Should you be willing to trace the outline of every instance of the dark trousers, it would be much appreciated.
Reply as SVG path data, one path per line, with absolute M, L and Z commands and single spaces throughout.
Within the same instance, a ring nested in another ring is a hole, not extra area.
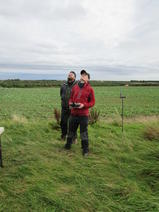
M 61 137 L 66 137 L 68 133 L 69 129 L 69 122 L 70 114 L 70 110 L 66 108 L 67 109 L 63 108 L 62 107 L 61 114 L 61 120 L 60 124 L 61 128 L 61 135 L 62 133 Z M 73 139 L 74 141 L 77 137 L 77 131 L 76 131 L 74 136 Z
M 79 125 L 80 125 L 80 130 L 81 144 L 83 151 L 84 152 L 88 152 L 89 145 L 88 138 L 88 116 L 72 116 L 71 114 L 69 121 L 69 131 L 67 139 L 67 142 L 65 146 L 67 149 L 71 148 L 72 141 L 75 135 Z
M 61 113 L 61 122 L 60 123 L 62 136 L 66 136 L 68 132 L 68 126 L 70 114 L 70 110 L 68 109 L 62 108 Z

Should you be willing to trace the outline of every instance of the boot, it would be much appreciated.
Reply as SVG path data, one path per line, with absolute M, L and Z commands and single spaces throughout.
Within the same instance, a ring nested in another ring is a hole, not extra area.
M 89 150 L 87 149 L 83 149 L 83 152 L 82 153 L 84 157 L 87 157 L 89 153 Z
M 82 147 L 83 151 L 82 152 L 83 156 L 88 156 L 89 151 L 88 144 L 88 140 L 82 140 Z
M 71 149 L 72 139 L 71 138 L 67 138 L 67 142 L 64 147 L 65 149 L 70 150 Z

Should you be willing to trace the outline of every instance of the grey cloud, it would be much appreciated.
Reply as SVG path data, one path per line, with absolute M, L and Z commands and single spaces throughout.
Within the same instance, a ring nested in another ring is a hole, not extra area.
M 17 18 L 30 19 L 50 19 L 50 21 L 64 20 L 68 20 L 73 21 L 80 18 L 85 17 L 86 13 L 85 9 L 82 6 L 78 1 L 68 0 L 59 1 L 51 0 L 46 1 L 40 0 L 33 0 L 35 1 L 27 0 L 29 1 L 23 0 L 19 1 L 13 0 L 6 0 L 8 1 L 3 1 L 3 3 L 1 3 L 0 11 L 0 15 L 9 18 Z
M 155 0 L 150 1 L 148 0 L 130 0 L 131 8 L 135 12 L 127 16 L 129 22 L 119 22 L 121 28 L 117 25 L 117 20 L 112 18 L 116 15 L 110 12 L 110 17 L 105 16 L 109 0 L 92 1 L 88 0 L 77 1 L 73 0 L 49 0 L 45 1 L 41 0 L 0 0 L 0 70 L 7 71 L 13 69 L 28 71 L 35 72 L 41 71 L 50 73 L 63 70 L 64 72 L 71 68 L 77 70 L 84 67 L 91 71 L 94 77 L 112 77 L 113 79 L 123 77 L 127 78 L 136 76 L 151 77 L 159 77 L 158 71 L 159 65 L 159 61 L 158 57 L 159 51 L 159 43 L 158 39 L 159 35 L 159 16 L 158 11 L 159 1 Z M 128 11 L 121 7 L 120 17 L 122 21 L 125 18 L 121 17 Z M 110 5 L 116 7 L 116 1 L 113 0 Z M 121 3 L 126 2 L 126 0 L 122 0 Z M 112 22 L 110 24 L 109 18 Z

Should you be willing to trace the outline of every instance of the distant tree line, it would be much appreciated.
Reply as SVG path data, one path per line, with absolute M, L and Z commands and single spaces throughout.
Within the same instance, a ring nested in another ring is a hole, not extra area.
M 13 87 L 20 88 L 25 88 L 42 87 L 57 87 L 61 86 L 64 82 L 65 81 L 57 80 L 23 80 L 15 79 L 11 79 L 9 80 L 0 80 L 0 87 L 15 88 Z M 94 80 L 90 81 L 90 83 L 92 86 L 159 86 L 159 81 L 143 81 L 145 80 L 139 81 L 135 80 L 127 81 L 101 81 Z

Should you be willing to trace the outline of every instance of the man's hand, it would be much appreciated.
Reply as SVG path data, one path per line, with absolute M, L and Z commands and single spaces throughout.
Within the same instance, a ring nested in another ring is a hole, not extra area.
M 72 106 L 70 106 L 74 103 L 70 102 L 69 105 L 69 109 L 72 109 Z
M 80 103 L 80 106 L 77 108 L 82 109 L 84 106 L 84 104 Z

